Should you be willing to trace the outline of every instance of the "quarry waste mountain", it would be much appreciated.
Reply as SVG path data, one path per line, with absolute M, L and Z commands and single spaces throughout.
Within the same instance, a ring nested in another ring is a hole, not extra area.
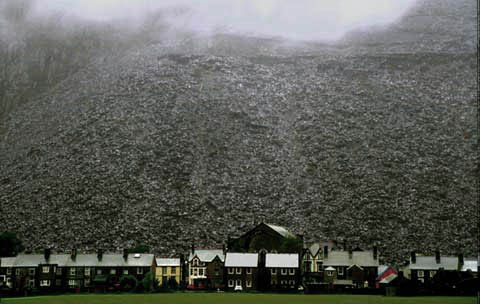
M 324 239 L 343 239 L 366 248 L 376 242 L 389 262 L 402 262 L 411 250 L 429 253 L 438 248 L 444 253 L 475 253 L 475 216 L 477 165 L 476 93 L 476 15 L 473 1 L 421 0 L 405 15 L 387 28 L 362 29 L 349 34 L 335 44 L 308 43 L 302 44 L 273 39 L 220 35 L 204 38 L 185 33 L 155 41 L 147 48 L 102 60 L 82 70 L 39 98 L 13 111 L 0 125 L 0 231 L 16 231 L 29 250 L 77 248 L 81 251 L 96 250 L 100 245 L 106 250 L 118 250 L 133 240 L 147 244 L 157 253 L 174 255 L 187 251 L 193 240 L 199 247 L 219 246 L 230 236 L 237 236 L 261 221 L 282 225 L 294 232 L 304 234 L 306 242 Z

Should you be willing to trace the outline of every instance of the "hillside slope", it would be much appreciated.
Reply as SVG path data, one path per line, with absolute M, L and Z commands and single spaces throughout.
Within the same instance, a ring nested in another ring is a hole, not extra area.
M 171 46 L 165 42 L 126 56 L 91 66 L 67 80 L 43 98 L 14 112 L 0 128 L 0 230 L 17 231 L 30 249 L 40 249 L 48 245 L 60 249 L 77 248 L 91 250 L 100 246 L 112 250 L 121 248 L 131 240 L 147 242 L 158 253 L 173 254 L 187 249 L 192 241 L 204 246 L 217 244 L 262 220 L 286 226 L 312 240 L 323 238 L 344 238 L 353 244 L 364 245 L 378 242 L 389 261 L 401 261 L 411 249 L 429 251 L 439 248 L 454 254 L 459 250 L 471 253 L 475 251 L 476 145 L 476 53 L 402 53 L 384 54 L 375 47 L 369 54 L 350 55 L 320 50 L 314 55 L 272 55 L 274 47 L 256 54 L 226 47 L 240 41 L 223 37 L 208 47 L 198 47 L 190 43 Z

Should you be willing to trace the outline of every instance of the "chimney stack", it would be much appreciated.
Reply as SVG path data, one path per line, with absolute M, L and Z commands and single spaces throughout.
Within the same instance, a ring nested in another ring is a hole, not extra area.
M 378 256 L 378 248 L 377 246 L 373 246 L 373 259 L 376 260 L 377 260 Z
M 225 244 L 222 244 L 222 248 L 223 254 L 226 254 L 226 248 Z
M 414 264 L 416 263 L 416 255 L 415 251 L 412 251 L 411 254 L 411 263 Z
M 195 251 L 195 247 L 193 242 L 191 245 L 191 254 L 194 255 Z
M 129 249 L 125 248 L 123 250 L 123 257 L 126 262 L 128 259 L 128 250 Z
M 48 263 L 51 253 L 51 249 L 49 248 L 45 248 L 44 251 L 44 257 L 47 263 Z
M 435 253 L 435 259 L 437 264 L 440 264 L 441 262 L 440 252 L 438 249 Z
M 324 246 L 324 259 L 327 259 L 328 257 L 328 246 Z
M 351 248 L 349 248 L 348 251 L 349 259 L 352 260 L 353 258 L 353 252 Z
M 103 251 L 102 249 L 98 249 L 97 254 L 98 261 L 102 261 L 103 255 Z
M 75 261 L 76 259 L 77 253 L 77 249 L 75 248 L 74 247 L 71 251 L 71 257 L 72 261 Z
M 460 271 L 463 266 L 464 264 L 464 257 L 463 253 L 459 253 L 458 256 L 458 267 Z
M 347 245 L 347 241 L 345 238 L 343 241 L 343 250 L 346 251 L 348 250 Z

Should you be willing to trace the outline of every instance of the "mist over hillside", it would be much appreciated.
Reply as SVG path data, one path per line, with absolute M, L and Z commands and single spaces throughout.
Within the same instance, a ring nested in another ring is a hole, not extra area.
M 335 43 L 293 41 L 283 38 L 249 37 L 235 33 L 202 33 L 161 28 L 153 35 L 147 35 L 152 22 L 163 22 L 154 18 L 139 27 L 145 35 L 126 35 L 117 41 L 104 34 L 77 41 L 100 41 L 103 48 L 91 47 L 82 61 L 62 77 L 47 83 L 40 93 L 33 87 L 11 107 L 0 123 L 0 230 L 16 231 L 31 251 L 43 248 L 93 250 L 100 246 L 108 250 L 120 249 L 132 240 L 145 242 L 158 253 L 175 254 L 187 250 L 193 240 L 200 246 L 214 246 L 262 221 L 283 225 L 313 241 L 321 239 L 344 239 L 353 244 L 367 247 L 376 242 L 389 261 L 400 262 L 413 250 L 430 252 L 438 248 L 447 253 L 474 253 L 476 228 L 475 210 L 477 169 L 476 80 L 475 15 L 470 1 L 420 1 L 402 17 L 387 27 L 358 31 Z M 27 84 L 32 84 L 26 68 L 22 74 Z M 45 72 L 57 73 L 52 64 Z M 69 54 L 68 45 L 59 54 Z

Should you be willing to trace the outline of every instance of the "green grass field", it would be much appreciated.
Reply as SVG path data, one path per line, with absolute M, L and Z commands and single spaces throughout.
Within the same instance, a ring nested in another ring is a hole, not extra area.
M 182 304 L 286 304 L 397 304 L 476 304 L 476 299 L 472 297 L 420 297 L 404 298 L 394 297 L 372 296 L 338 295 L 290 295 L 268 294 L 244 294 L 218 293 L 178 293 L 174 294 L 159 294 L 137 295 L 128 294 L 114 295 L 80 295 L 48 296 L 25 298 L 20 298 L 2 299 L 1 303 L 14 304 L 51 304 L 55 303 L 66 304 L 159 304 L 163 303 Z

